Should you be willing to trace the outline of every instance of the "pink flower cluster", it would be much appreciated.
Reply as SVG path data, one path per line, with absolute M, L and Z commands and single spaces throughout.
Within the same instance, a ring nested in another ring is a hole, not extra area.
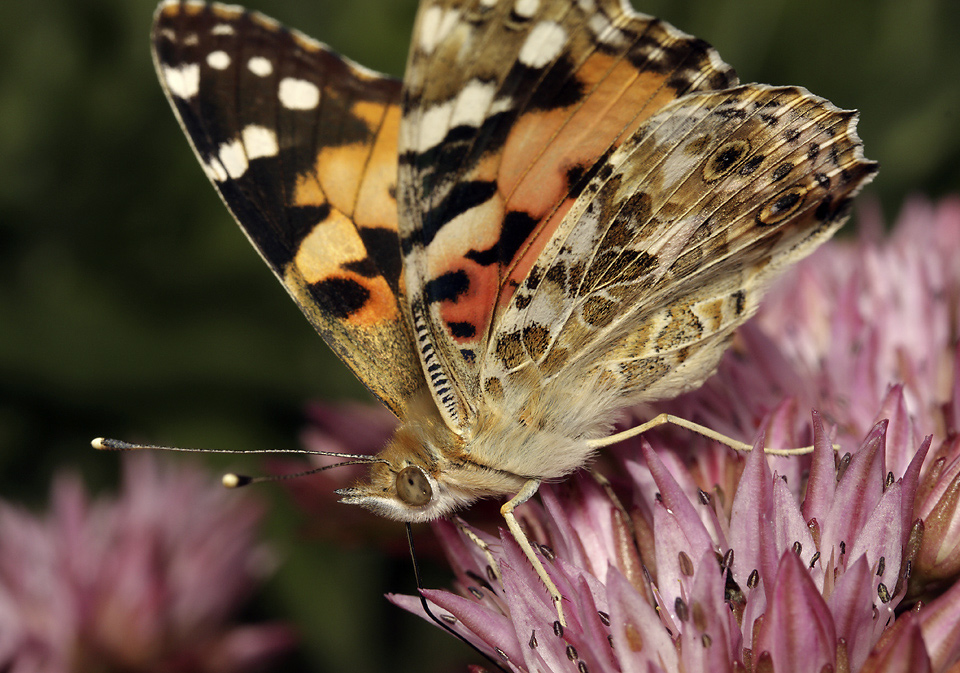
M 786 448 L 814 444 L 811 456 L 771 458 L 756 450 L 744 456 L 677 430 L 656 433 L 607 452 L 600 469 L 613 483 L 581 473 L 562 485 L 542 487 L 540 501 L 520 508 L 524 528 L 539 543 L 547 570 L 565 597 L 566 628 L 561 628 L 546 590 L 509 534 L 472 533 L 487 542 L 488 554 L 465 534 L 466 523 L 439 522 L 436 527 L 456 576 L 456 591 L 424 591 L 444 620 L 508 671 L 690 672 L 960 671 L 960 489 L 960 372 L 957 355 L 960 332 L 960 198 L 934 205 L 917 199 L 907 205 L 893 234 L 885 239 L 877 213 L 867 212 L 859 241 L 836 241 L 803 263 L 773 292 L 761 316 L 744 331 L 712 380 L 701 390 L 638 415 L 667 410 L 736 437 L 765 437 L 767 446 Z M 418 598 L 393 595 L 393 602 L 422 615 Z
M 62 476 L 53 487 L 51 512 L 41 517 L 0 502 L 0 669 L 11 673 L 118 672 L 224 673 L 257 670 L 293 645 L 292 629 L 282 624 L 235 625 L 231 617 L 275 564 L 271 552 L 256 541 L 261 508 L 244 494 L 226 492 L 207 474 L 194 468 L 161 463 L 154 455 L 129 456 L 125 463 L 123 489 L 118 498 L 90 501 L 77 478 Z

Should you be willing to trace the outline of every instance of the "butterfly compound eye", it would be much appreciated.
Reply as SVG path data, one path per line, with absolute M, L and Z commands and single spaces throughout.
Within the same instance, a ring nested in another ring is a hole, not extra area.
M 409 466 L 402 469 L 398 474 L 396 480 L 396 486 L 397 494 L 404 503 L 414 506 L 423 506 L 430 502 L 432 495 L 432 489 L 426 475 L 418 468 Z

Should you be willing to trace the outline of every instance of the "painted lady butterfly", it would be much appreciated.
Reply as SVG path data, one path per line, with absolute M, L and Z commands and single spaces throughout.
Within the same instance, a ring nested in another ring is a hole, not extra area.
M 513 508 L 533 495 L 541 481 L 561 478 L 584 464 L 609 431 L 617 410 L 640 401 L 667 398 L 699 385 L 714 369 L 735 328 L 752 315 L 770 279 L 828 239 L 844 221 L 851 197 L 876 173 L 876 164 L 864 159 L 855 128 L 856 115 L 796 87 L 738 86 L 735 73 L 709 45 L 616 0 L 422 0 L 404 82 L 372 72 L 260 14 L 229 6 L 167 1 L 158 9 L 153 36 L 155 60 L 165 91 L 208 176 L 253 244 L 324 339 L 370 390 L 402 420 L 365 482 L 341 492 L 344 501 L 405 522 L 433 520 L 484 496 L 510 496 L 501 511 L 562 612 L 561 597 L 514 518 Z

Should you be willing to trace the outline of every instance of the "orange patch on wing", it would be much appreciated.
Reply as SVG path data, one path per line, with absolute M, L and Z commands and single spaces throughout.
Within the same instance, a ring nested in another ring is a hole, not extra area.
M 664 85 L 663 76 L 653 73 L 642 73 L 635 88 L 637 92 L 631 91 L 631 98 L 635 97 L 635 94 L 645 90 L 650 97 L 648 102 L 632 122 L 628 125 L 620 139 L 621 142 L 635 132 L 640 125 L 667 105 L 677 99 L 677 92 L 673 89 Z
M 364 121 L 370 128 L 376 128 L 380 123 L 384 113 L 384 105 L 378 102 L 363 100 L 356 100 L 350 107 L 350 114 Z
M 295 188 L 293 206 L 320 206 L 328 203 L 343 213 L 353 216 L 358 226 L 378 227 L 396 230 L 398 217 L 394 193 L 397 176 L 397 140 L 400 116 L 399 107 L 361 101 L 352 105 L 351 112 L 371 127 L 380 129 L 372 144 L 360 142 L 323 148 L 318 152 L 313 171 L 299 176 Z
M 293 267 L 307 285 L 336 278 L 348 279 L 361 285 L 369 292 L 370 296 L 361 309 L 350 315 L 346 322 L 356 326 L 370 326 L 387 319 L 395 319 L 398 314 L 396 298 L 383 276 L 368 278 L 344 268 L 346 264 L 363 260 L 367 257 L 367 251 L 352 221 L 339 211 L 333 208 L 327 218 L 317 224 L 303 240 L 293 261 Z
M 464 270 L 470 280 L 468 290 L 457 298 L 457 302 L 449 301 L 441 302 L 439 309 L 441 318 L 445 323 L 450 322 L 470 323 L 476 327 L 475 335 L 467 337 L 455 337 L 451 334 L 450 338 L 460 345 L 469 345 L 477 342 L 483 338 L 486 327 L 490 321 L 499 284 L 496 264 L 485 268 L 468 260 L 462 260 L 458 266 L 449 268 L 448 271 Z
M 293 201 L 292 205 L 299 206 L 321 206 L 328 203 L 328 199 L 315 174 L 311 172 L 299 175 L 294 188 Z
M 616 60 L 608 55 L 598 53 L 587 59 L 577 71 L 577 78 L 589 93 L 577 106 L 524 115 L 518 120 L 505 145 L 499 178 L 501 190 L 508 195 L 508 204 L 534 214 L 543 214 L 559 200 L 561 190 L 567 189 L 566 172 L 575 165 L 591 165 L 612 145 L 617 145 L 644 121 L 676 97 L 676 92 L 665 86 L 663 74 L 640 72 L 626 60 Z
M 334 207 L 345 213 L 352 213 L 363 175 L 369 150 L 367 146 L 361 143 L 354 143 L 345 145 L 324 148 L 318 153 L 315 170 L 320 187 Z
M 369 295 L 361 307 L 345 318 L 337 318 L 343 323 L 355 328 L 373 328 L 385 322 L 392 322 L 400 319 L 396 299 L 383 277 L 367 278 L 353 272 L 343 270 L 336 274 L 328 277 L 325 280 L 342 279 L 353 282 L 363 287 Z M 289 269 L 283 281 L 288 288 L 294 288 L 297 299 L 302 305 L 313 306 L 316 302 L 310 295 L 305 284 L 297 276 L 297 269 L 294 267 Z
M 575 200 L 576 194 L 570 194 L 569 172 L 577 166 L 589 168 L 609 149 L 617 146 L 651 116 L 676 97 L 676 91 L 666 86 L 663 74 L 640 72 L 627 60 L 617 60 L 606 54 L 595 53 L 580 66 L 576 76 L 589 93 L 578 106 L 527 114 L 520 118 L 507 139 L 498 177 L 499 191 L 506 196 L 508 210 L 520 210 L 536 218 L 543 218 L 521 247 L 504 276 L 496 304 L 498 313 L 506 307 L 516 288 L 525 278 Z
M 363 260 L 367 255 L 367 251 L 352 221 L 337 209 L 332 209 L 327 218 L 316 224 L 309 234 L 302 241 L 293 262 L 305 281 L 310 284 L 342 274 L 342 265 Z
M 357 196 L 354 220 L 360 226 L 375 226 L 398 230 L 398 214 L 395 194 L 398 166 L 398 137 L 401 114 L 399 106 L 393 105 L 386 110 L 382 125 L 367 164 Z
M 500 267 L 496 263 L 484 266 L 465 258 L 469 251 L 485 251 L 494 247 L 500 239 L 504 214 L 502 199 L 496 194 L 483 204 L 462 214 L 444 226 L 431 244 L 428 274 L 428 278 L 437 278 L 447 273 L 459 271 L 465 272 L 469 280 L 467 290 L 454 301 L 443 301 L 440 306 L 440 316 L 446 322 L 468 322 L 478 327 L 473 337 L 449 337 L 461 345 L 472 343 L 481 338 L 492 314 L 500 280 Z
M 533 213 L 542 213 L 555 202 L 564 170 L 563 165 L 598 156 L 613 138 L 593 127 L 599 122 L 603 123 L 602 128 L 607 126 L 606 121 L 599 118 L 587 119 L 578 114 L 598 93 L 599 87 L 576 106 L 556 108 L 541 112 L 531 112 L 520 117 L 511 131 L 504 148 L 502 164 L 499 176 L 500 186 L 512 204 L 514 192 L 528 179 L 540 188 L 544 187 L 542 180 L 547 177 L 547 187 L 534 203 L 527 195 L 523 209 Z M 598 56 L 588 60 L 583 67 L 589 76 L 595 70 L 608 71 L 612 65 L 610 57 Z M 584 136 L 590 137 L 598 149 L 580 145 Z M 577 80 L 590 89 L 590 80 L 584 80 L 578 71 Z M 607 61 L 607 68 L 599 68 L 598 58 Z
M 391 290 L 383 277 L 367 278 L 351 272 L 344 272 L 339 275 L 347 279 L 352 280 L 363 286 L 370 294 L 369 298 L 359 310 L 349 315 L 344 322 L 352 326 L 361 327 L 371 327 L 385 321 L 391 321 L 399 319 L 399 314 L 396 297 Z

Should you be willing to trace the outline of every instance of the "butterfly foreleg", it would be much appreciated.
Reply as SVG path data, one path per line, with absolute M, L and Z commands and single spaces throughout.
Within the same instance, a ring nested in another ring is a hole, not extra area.
M 591 448 L 599 448 L 609 446 L 644 433 L 659 426 L 670 424 L 683 428 L 723 444 L 737 451 L 745 452 L 753 450 L 752 445 L 734 439 L 695 422 L 666 413 L 662 413 L 649 421 L 628 430 L 603 438 L 592 440 L 588 443 Z M 764 447 L 764 452 L 770 455 L 786 456 L 795 455 L 804 455 L 813 451 L 813 445 L 799 448 L 785 449 L 775 449 L 768 447 Z
M 562 602 L 563 598 L 555 584 L 547 573 L 528 538 L 521 528 L 514 514 L 515 508 L 527 501 L 537 492 L 541 480 L 531 479 L 525 483 L 518 493 L 501 507 L 501 513 L 504 518 L 511 533 L 529 560 L 534 569 L 545 585 L 550 595 L 556 609 L 559 623 L 563 626 L 567 625 L 563 613 Z
M 473 544 L 477 546 L 484 555 L 487 560 L 488 566 L 488 577 L 492 573 L 493 577 L 490 579 L 495 579 L 502 585 L 503 581 L 499 566 L 488 544 L 468 527 L 463 520 L 455 516 L 452 520 L 462 534 L 466 536 Z

